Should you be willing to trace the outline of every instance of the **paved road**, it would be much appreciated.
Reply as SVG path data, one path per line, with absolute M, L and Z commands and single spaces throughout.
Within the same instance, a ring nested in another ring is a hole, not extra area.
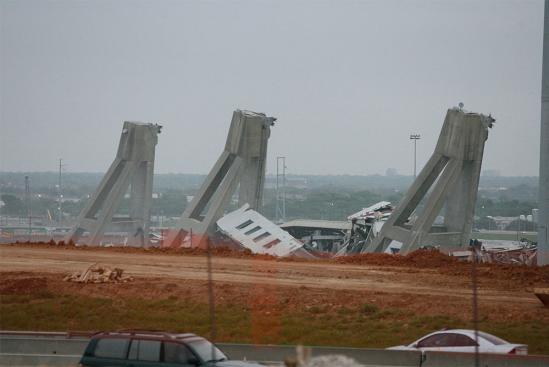
M 74 366 L 78 361 L 88 341 L 87 337 L 79 337 L 69 338 L 63 333 L 20 333 L 0 332 L 0 366 L 11 366 L 15 365 L 26 366 L 40 365 L 45 366 Z M 321 347 L 312 347 L 312 356 L 337 355 L 344 355 L 353 359 L 367 367 L 444 367 L 467 366 L 473 365 L 474 359 L 472 354 L 430 352 L 423 354 L 413 351 L 396 351 L 380 349 L 339 348 Z M 220 348 L 225 351 L 234 359 L 245 359 L 263 362 L 269 365 L 280 365 L 286 356 L 295 356 L 295 346 L 256 345 L 238 344 L 219 344 Z M 549 356 L 532 356 L 480 355 L 482 367 L 549 367 Z

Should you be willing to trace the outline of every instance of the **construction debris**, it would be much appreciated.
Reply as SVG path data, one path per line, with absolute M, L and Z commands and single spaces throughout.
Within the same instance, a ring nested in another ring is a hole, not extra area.
M 237 210 L 227 214 L 216 222 L 221 232 L 243 247 L 250 250 L 255 254 L 266 254 L 276 256 L 295 256 L 313 258 L 314 256 L 304 248 L 304 244 L 257 212 L 251 209 L 249 205 L 245 204 L 244 206 Z
M 347 219 L 351 221 L 360 219 L 364 220 L 369 219 L 380 219 L 389 217 L 393 211 L 393 207 L 390 202 L 386 201 L 381 201 L 369 207 L 365 208 L 358 212 L 347 217 Z
M 346 221 L 311 220 L 297 219 L 281 224 L 280 227 L 294 237 L 302 242 L 310 249 L 317 252 L 334 253 L 338 251 L 343 245 L 346 237 L 351 228 L 351 223 Z
M 394 209 L 391 203 L 387 201 L 382 201 L 351 215 L 347 218 L 351 223 L 351 229 L 347 237 L 343 246 L 337 251 L 336 256 L 348 255 L 351 254 L 364 253 L 369 244 L 375 239 L 380 232 L 383 225 L 390 216 Z
M 478 254 L 479 258 L 482 263 L 492 263 L 512 265 L 535 265 L 537 261 L 537 243 L 523 239 L 519 242 L 509 241 L 491 241 L 491 243 L 481 243 L 481 247 Z M 449 255 L 463 260 L 472 261 L 472 253 L 468 250 L 453 251 Z
M 76 272 L 66 276 L 63 280 L 66 281 L 81 283 L 125 283 L 133 280 L 132 276 L 123 276 L 123 269 L 117 268 L 112 268 L 99 266 L 96 264 L 89 266 L 85 271 L 81 272 Z
M 517 249 L 496 251 L 485 251 L 483 254 L 484 261 L 490 263 L 509 264 L 532 265 L 536 265 L 537 252 L 537 248 L 525 248 L 521 249 Z
M 322 253 L 344 255 L 362 253 L 364 249 L 380 231 L 382 225 L 391 214 L 393 207 L 390 202 L 383 201 L 366 208 L 348 217 L 348 221 L 344 222 L 320 220 L 294 220 L 278 226 L 267 219 L 247 205 L 233 212 L 227 214 L 217 221 L 220 231 L 238 245 L 250 250 L 255 254 L 266 254 L 276 256 L 287 256 L 314 257 Z

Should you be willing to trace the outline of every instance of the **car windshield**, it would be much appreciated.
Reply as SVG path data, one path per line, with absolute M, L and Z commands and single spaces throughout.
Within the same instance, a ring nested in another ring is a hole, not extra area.
M 214 345 L 205 339 L 197 339 L 190 341 L 186 341 L 186 343 L 202 360 L 206 362 L 215 361 L 219 361 L 228 360 L 227 356 Z
M 493 335 L 484 332 L 480 332 L 479 330 L 479 336 L 485 339 L 491 343 L 495 345 L 509 344 L 508 343 L 508 342 Z

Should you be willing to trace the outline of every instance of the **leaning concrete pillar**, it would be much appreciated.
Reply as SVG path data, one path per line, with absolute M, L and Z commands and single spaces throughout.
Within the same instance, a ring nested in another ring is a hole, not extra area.
M 402 243 L 401 253 L 405 254 L 418 248 L 423 245 L 439 246 L 443 248 L 457 248 L 467 245 L 471 232 L 485 142 L 488 137 L 488 130 L 495 120 L 490 116 L 474 113 L 469 113 L 456 108 L 448 110 L 435 151 L 391 216 L 383 226 L 379 234 L 366 249 L 367 252 L 384 252 L 392 240 Z M 443 207 L 446 209 L 444 226 L 434 229 L 433 223 Z M 423 208 L 412 222 L 410 217 L 416 210 L 423 199 L 427 200 Z
M 192 201 L 183 213 L 176 226 L 169 234 L 164 242 L 164 246 L 202 246 L 207 236 L 215 233 L 217 220 L 223 215 L 225 209 L 239 185 L 239 205 L 249 204 L 252 209 L 260 211 L 262 204 L 263 190 L 265 175 L 267 145 L 271 127 L 276 119 L 265 114 L 248 111 L 236 110 L 233 115 L 224 151 L 222 153 Z
M 124 122 L 117 155 L 95 192 L 79 215 L 75 225 L 65 240 L 93 245 L 99 245 L 103 239 L 103 235 L 108 228 L 118 224 L 113 223 L 113 218 L 129 188 L 129 217 L 119 219 L 118 226 L 123 223 L 128 235 L 128 244 L 134 246 L 146 246 L 149 242 L 149 233 L 155 151 L 157 136 L 161 129 L 160 125 L 134 122 Z

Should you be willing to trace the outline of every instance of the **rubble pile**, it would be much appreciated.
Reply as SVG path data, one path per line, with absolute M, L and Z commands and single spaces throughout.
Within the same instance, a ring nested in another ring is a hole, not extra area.
M 123 269 L 117 268 L 112 268 L 99 266 L 96 264 L 89 266 L 84 272 L 76 272 L 66 276 L 63 280 L 65 281 L 81 283 L 123 283 L 133 281 L 133 278 L 129 276 L 123 276 Z
M 482 255 L 482 261 L 484 262 L 502 264 L 510 264 L 531 265 L 535 265 L 537 256 L 537 248 L 523 248 L 525 249 L 520 249 L 497 251 L 484 251 Z

